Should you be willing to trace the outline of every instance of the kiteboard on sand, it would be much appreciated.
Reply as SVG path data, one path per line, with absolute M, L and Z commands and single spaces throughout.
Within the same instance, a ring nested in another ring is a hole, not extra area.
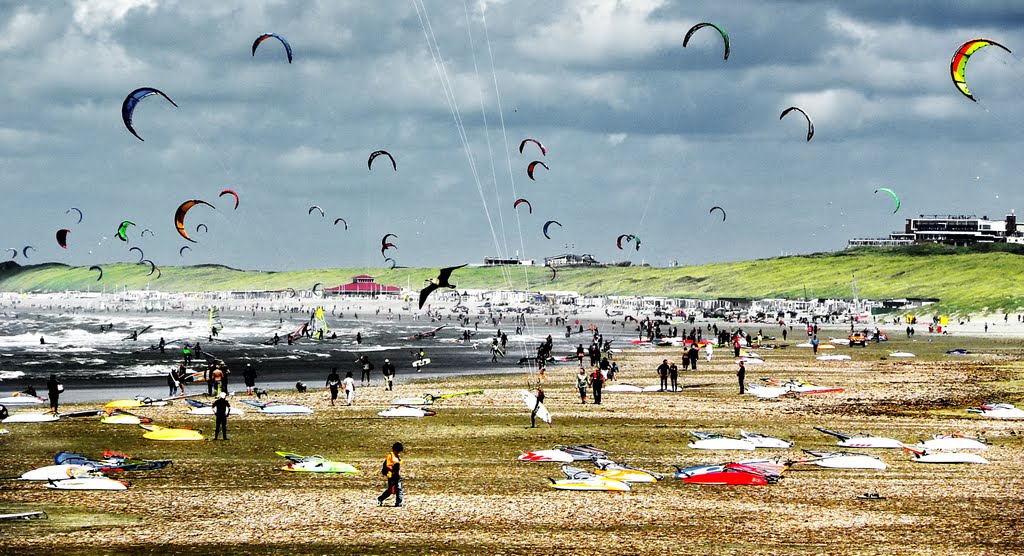
M 528 391 L 524 390 L 519 393 L 528 410 L 533 411 L 538 404 L 536 397 Z M 537 412 L 537 417 L 546 423 L 551 424 L 551 415 L 548 411 L 541 402 Z
M 36 519 L 48 519 L 48 514 L 44 511 L 34 511 L 32 512 L 27 512 L 7 514 L 0 514 L 0 520 L 17 519 L 29 520 Z

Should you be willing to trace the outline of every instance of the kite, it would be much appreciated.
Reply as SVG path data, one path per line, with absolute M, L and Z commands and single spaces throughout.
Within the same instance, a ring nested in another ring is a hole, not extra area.
M 101 267 L 97 265 L 94 265 L 89 268 L 90 271 L 95 270 L 99 272 L 99 274 L 97 278 L 97 281 L 101 280 L 103 276 L 103 271 Z
M 545 223 L 543 227 L 543 232 L 544 236 L 548 239 L 551 239 L 549 235 L 548 234 L 548 229 L 551 224 L 556 224 L 560 227 L 562 227 L 562 225 L 558 222 L 554 220 L 550 220 Z
M 720 33 L 724 41 L 724 59 L 728 60 L 730 52 L 730 41 L 728 36 L 724 30 L 716 24 L 705 22 L 693 26 L 686 34 L 684 38 L 683 45 L 684 49 L 687 45 L 689 40 L 696 31 L 705 27 L 712 27 Z
M 155 235 L 149 228 L 145 229 L 140 233 L 140 237 L 144 237 L 144 236 L 146 232 L 149 232 L 151 236 L 154 236 Z
M 722 215 L 722 221 L 724 222 L 726 219 L 726 212 L 722 207 L 718 206 L 714 206 L 709 210 L 709 214 L 713 212 L 713 211 L 717 209 L 717 210 L 721 211 Z
M 553 266 L 547 265 L 546 265 L 551 271 L 552 275 L 551 277 L 551 281 L 554 281 L 557 276 L 557 272 L 555 268 Z
M 201 223 L 198 226 L 197 224 L 196 230 L 197 234 L 200 230 L 201 227 L 205 233 L 208 232 L 208 228 L 205 224 Z
M 315 210 L 319 211 L 322 217 L 325 217 L 325 214 L 322 208 L 317 205 L 312 205 L 308 210 L 307 214 L 311 214 Z
M 8 248 L 6 249 L 12 252 L 11 260 L 17 257 L 18 251 L 16 248 Z
M 516 208 L 521 204 L 525 203 L 528 208 L 528 212 L 532 215 L 532 207 L 531 203 L 527 200 L 522 198 L 515 200 L 513 207 Z
M 138 251 L 140 255 L 140 259 L 139 263 L 140 263 L 144 260 L 144 254 L 142 249 L 138 247 L 133 247 L 129 249 L 129 252 L 137 250 Z
M 335 222 L 334 220 L 334 225 L 336 225 L 340 222 L 344 224 L 344 229 L 346 230 L 348 229 L 348 225 L 346 220 L 342 218 L 336 218 Z
M 390 244 L 387 241 L 388 237 L 395 237 L 397 240 L 397 235 L 396 235 L 392 233 L 388 233 L 383 236 L 381 241 L 382 247 L 383 247 Z
M 874 191 L 874 193 L 885 192 L 891 195 L 896 204 L 895 205 L 895 209 L 892 214 L 896 214 L 900 208 L 900 200 L 894 191 L 888 188 L 879 188 Z
M 317 288 L 321 286 L 323 284 L 320 282 L 316 282 L 311 289 L 311 291 L 313 295 L 316 295 Z
M 218 197 L 222 197 L 225 195 L 229 194 L 234 197 L 235 201 L 234 209 L 237 209 L 239 205 L 239 197 L 236 192 L 230 189 L 226 189 L 219 193 Z
M 185 227 L 184 220 L 187 212 L 195 206 L 200 204 L 208 206 L 214 209 L 216 208 L 212 205 L 202 200 L 194 199 L 182 203 L 177 209 L 175 213 L 174 221 L 179 234 L 185 239 L 193 243 L 197 242 L 188 237 Z
M 293 55 L 290 45 L 284 38 L 274 33 L 265 33 L 256 38 L 252 46 L 252 56 L 254 57 L 258 46 L 265 40 L 272 37 L 277 39 L 284 45 L 289 63 L 292 63 Z
M 128 226 L 131 225 L 136 225 L 132 222 L 128 221 L 122 221 L 115 235 L 119 239 L 124 242 L 128 241 L 126 234 Z
M 442 288 L 456 289 L 456 285 L 450 284 L 449 280 L 453 272 L 458 269 L 466 266 L 466 264 L 453 267 L 442 268 L 437 277 L 428 281 L 428 285 L 421 290 L 419 298 L 419 307 L 421 310 L 428 296 L 437 289 Z
M 532 161 L 528 166 L 528 175 L 531 180 L 534 180 L 534 170 L 537 165 L 543 166 L 545 170 L 549 170 L 545 163 L 541 161 Z
M 537 145 L 540 149 L 543 156 L 546 156 L 546 148 L 538 140 L 530 138 L 523 139 L 519 147 L 520 154 L 522 154 L 525 146 L 529 141 Z
M 634 236 L 629 234 L 621 234 L 616 240 L 616 245 L 618 249 L 623 250 L 622 243 L 624 239 L 628 242 L 633 240 Z
M 31 249 L 34 251 L 36 250 L 33 246 L 29 245 L 30 246 L 25 246 L 22 251 L 22 255 L 27 259 L 28 257 L 28 250 Z
M 148 96 L 156 94 L 162 96 L 175 107 L 179 106 L 165 94 L 157 89 L 148 87 L 144 87 L 135 90 L 127 96 L 123 102 L 121 113 L 124 124 L 129 131 L 137 138 L 141 141 L 144 141 L 133 128 L 132 119 L 133 112 L 137 104 L 143 99 Z
M 393 258 L 387 257 L 383 260 L 386 262 L 390 261 L 391 265 L 389 269 L 393 269 L 396 267 L 397 263 Z
M 989 39 L 974 39 L 966 42 L 958 48 L 951 59 L 950 70 L 952 80 L 957 89 L 965 96 L 973 101 L 978 102 L 969 90 L 966 83 L 966 77 L 965 73 L 968 60 L 975 52 L 982 48 L 989 46 L 997 46 L 1009 53 L 1013 54 L 1008 48 L 996 42 Z
M 806 118 L 807 122 L 808 131 L 807 132 L 807 141 L 810 141 L 814 134 L 814 126 L 812 121 L 809 115 L 801 109 L 794 106 L 786 109 L 782 112 L 779 119 L 781 120 L 789 113 L 794 110 L 799 112 Z
M 190 246 L 187 245 L 182 247 L 179 250 L 179 256 L 183 256 L 184 250 L 187 249 L 190 251 L 192 251 L 191 250 Z
M 376 157 L 382 155 L 386 155 L 390 160 L 392 164 L 394 170 L 397 171 L 397 167 L 396 162 L 394 158 L 388 151 L 384 150 L 378 150 L 371 153 L 367 161 L 368 169 L 372 171 L 372 163 Z
M 61 229 L 56 232 L 56 240 L 59 246 L 65 249 L 67 248 L 67 236 L 71 231 L 68 229 Z
M 146 259 L 141 259 L 143 260 L 140 260 L 139 264 L 149 263 L 151 267 L 151 269 L 147 276 L 151 275 L 155 272 L 158 272 L 159 270 L 154 263 L 150 260 Z
M 384 244 L 381 248 L 381 254 L 385 257 L 385 261 L 388 257 L 385 255 L 385 251 L 390 248 L 398 249 L 396 245 L 392 243 L 389 242 Z
M 65 214 L 70 214 L 72 210 L 78 213 L 78 219 L 77 223 L 81 223 L 83 219 L 83 214 L 81 210 L 75 207 L 72 207 L 67 210 Z

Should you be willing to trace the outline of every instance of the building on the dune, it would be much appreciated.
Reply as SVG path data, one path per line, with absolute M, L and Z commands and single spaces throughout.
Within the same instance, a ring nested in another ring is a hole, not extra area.
M 1015 215 L 1012 211 L 1002 220 L 991 220 L 986 216 L 979 217 L 972 215 L 919 215 L 919 217 L 906 219 L 904 231 L 891 233 L 887 238 L 855 238 L 848 240 L 847 248 L 870 246 L 892 247 L 926 243 L 938 243 L 957 246 L 966 246 L 981 243 L 1015 243 L 1024 244 L 1024 232 L 1018 229 Z
M 376 283 L 374 277 L 367 275 L 360 275 L 352 278 L 351 283 L 323 289 L 324 296 L 367 296 L 390 295 L 398 296 L 401 292 L 401 288 L 394 286 L 390 286 Z

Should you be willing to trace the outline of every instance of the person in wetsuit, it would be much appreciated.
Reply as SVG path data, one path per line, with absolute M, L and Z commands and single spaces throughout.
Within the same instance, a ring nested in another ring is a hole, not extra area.
M 333 407 L 338 396 L 340 386 L 342 381 L 338 372 L 337 367 L 333 367 L 331 372 L 328 376 L 326 382 L 325 387 L 329 389 L 331 396 L 330 403 Z
M 214 440 L 217 440 L 219 435 L 223 434 L 223 440 L 227 440 L 227 428 L 226 430 L 227 419 L 230 409 L 230 404 L 227 400 L 227 394 L 221 391 L 217 398 L 212 405 L 215 416 L 215 435 Z

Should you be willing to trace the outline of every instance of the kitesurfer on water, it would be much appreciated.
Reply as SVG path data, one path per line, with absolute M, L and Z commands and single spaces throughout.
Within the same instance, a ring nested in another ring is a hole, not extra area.
M 340 385 L 341 387 L 341 379 L 337 371 L 337 367 L 333 367 L 331 372 L 328 376 L 326 381 L 325 388 L 329 389 L 331 396 L 330 403 L 333 407 L 338 396 Z
M 387 487 L 383 493 L 377 497 L 378 506 L 383 506 L 386 499 L 395 494 L 395 507 L 399 507 L 403 505 L 404 495 L 400 473 L 402 461 L 400 455 L 404 450 L 402 442 L 394 442 L 392 449 L 387 455 L 381 470 L 382 475 L 387 479 Z
M 227 400 L 227 393 L 221 392 L 216 400 L 211 404 L 215 414 L 215 435 L 214 440 L 217 440 L 219 435 L 223 432 L 223 440 L 228 440 L 226 427 L 228 414 L 230 410 L 230 404 Z

